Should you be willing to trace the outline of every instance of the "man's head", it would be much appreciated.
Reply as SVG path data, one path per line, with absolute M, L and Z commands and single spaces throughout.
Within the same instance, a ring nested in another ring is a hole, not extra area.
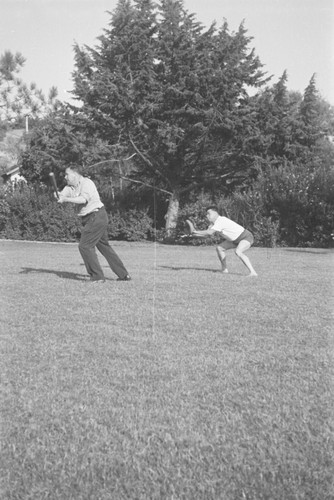
M 213 205 L 206 208 L 206 216 L 210 223 L 214 223 L 219 216 L 219 214 L 217 206 Z
M 73 186 L 77 186 L 81 175 L 76 167 L 67 167 L 65 170 L 65 179 L 68 185 Z

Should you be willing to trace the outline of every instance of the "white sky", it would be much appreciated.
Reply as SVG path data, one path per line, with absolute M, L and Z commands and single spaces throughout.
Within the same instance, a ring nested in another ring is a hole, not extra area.
M 313 73 L 317 74 L 317 88 L 323 96 L 334 105 L 334 0 L 184 0 L 184 5 L 189 13 L 195 13 L 197 20 L 208 26 L 214 19 L 220 27 L 226 18 L 231 31 L 235 31 L 243 20 L 249 36 L 254 37 L 249 47 L 254 47 L 268 73 L 273 75 L 272 83 L 276 82 L 286 68 L 288 75 L 288 89 L 304 91 Z M 94 46 L 97 42 L 97 38 L 107 26 L 110 18 L 106 11 L 113 11 L 118 0 L 0 0 L 0 55 L 6 50 L 21 52 L 27 60 L 21 75 L 26 83 L 34 82 L 46 93 L 51 86 L 57 86 L 60 100 L 70 100 L 70 95 L 66 92 L 72 89 L 71 74 L 74 68 L 73 45 L 75 41 L 82 45 Z

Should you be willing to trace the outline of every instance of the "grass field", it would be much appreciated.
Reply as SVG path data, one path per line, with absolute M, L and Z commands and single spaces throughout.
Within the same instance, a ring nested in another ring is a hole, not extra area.
M 220 274 L 214 248 L 117 243 L 114 247 L 133 276 L 132 282 L 118 282 L 106 266 L 107 283 L 95 286 L 85 280 L 85 272 L 76 245 L 5 241 L 0 240 L 1 273 L 1 499 L 30 500 L 52 499 L 67 500 L 179 499 L 228 500 L 323 500 L 334 499 L 333 474 L 333 365 L 333 252 L 329 250 L 305 249 L 251 249 L 248 253 L 260 277 L 247 279 L 245 269 L 232 252 L 229 256 L 230 275 Z

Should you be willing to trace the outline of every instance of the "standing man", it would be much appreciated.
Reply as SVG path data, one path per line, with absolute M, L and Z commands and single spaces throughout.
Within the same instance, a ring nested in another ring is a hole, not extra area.
M 220 233 L 224 239 L 216 248 L 218 256 L 222 266 L 222 270 L 224 273 L 228 273 L 226 261 L 226 257 L 225 250 L 234 249 L 236 254 L 247 268 L 249 271 L 249 276 L 257 276 L 257 275 L 248 257 L 243 253 L 251 247 L 254 241 L 254 238 L 251 232 L 230 219 L 219 215 L 217 206 L 209 206 L 206 210 L 207 214 L 207 218 L 211 224 L 207 230 L 197 231 L 189 220 L 188 223 L 192 236 L 199 237 L 206 237 L 212 235 L 216 232 Z
M 97 189 L 93 181 L 81 175 L 77 167 L 72 166 L 65 169 L 65 177 L 67 185 L 59 194 L 58 203 L 72 203 L 77 206 L 78 211 L 78 215 L 81 219 L 83 227 L 79 244 L 79 250 L 82 257 L 88 273 L 92 282 L 97 283 L 105 282 L 105 278 L 97 257 L 95 247 L 97 248 L 107 261 L 111 269 L 118 277 L 118 281 L 129 281 L 131 278 L 128 273 L 122 262 L 110 245 L 108 239 L 107 227 L 108 225 L 108 217 L 104 206 L 100 199 Z

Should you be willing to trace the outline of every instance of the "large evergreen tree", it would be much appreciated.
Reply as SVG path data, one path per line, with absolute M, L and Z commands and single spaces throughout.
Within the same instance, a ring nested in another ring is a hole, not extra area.
M 251 157 L 239 159 L 238 135 L 247 118 L 247 87 L 260 87 L 265 81 L 260 62 L 249 46 L 250 40 L 242 24 L 237 32 L 231 34 L 226 23 L 218 30 L 214 24 L 207 30 L 184 10 L 183 2 L 179 0 L 161 0 L 157 10 L 151 0 L 120 0 L 116 9 L 112 15 L 109 27 L 99 39 L 99 45 L 94 48 L 75 46 L 74 96 L 84 105 L 76 110 L 86 121 L 89 132 L 108 142 L 117 155 L 120 151 L 135 152 L 136 167 L 141 179 L 148 179 L 158 187 L 168 190 L 171 194 L 167 216 L 167 230 L 175 226 L 179 203 L 183 193 L 225 180 L 246 177 L 252 165 Z
M 311 78 L 309 83 L 304 92 L 303 99 L 300 106 L 301 132 L 299 138 L 300 143 L 302 144 L 310 150 L 312 150 L 320 140 L 330 133 L 333 128 L 333 113 L 331 119 L 329 114 L 327 113 L 322 100 L 316 87 L 316 78 L 315 73 Z
M 255 95 L 249 101 L 249 107 L 252 111 L 248 115 L 248 124 L 252 123 L 250 130 L 244 129 L 245 133 L 240 135 L 242 141 L 247 143 L 249 155 L 257 156 L 261 165 L 280 165 L 286 161 L 296 164 L 304 165 L 305 168 L 318 162 L 317 155 L 324 146 L 327 150 L 328 137 L 333 135 L 334 116 L 332 107 L 322 99 L 316 88 L 314 75 L 311 79 L 303 95 L 298 92 L 289 91 L 287 87 L 287 75 L 285 71 L 278 82 Z
M 108 157 L 110 154 L 110 149 L 105 141 L 101 140 L 96 134 L 87 135 L 86 125 L 86 121 L 83 121 L 80 114 L 74 115 L 66 105 L 60 105 L 56 111 L 51 113 L 42 120 L 40 120 L 38 126 L 34 127 L 26 138 L 27 149 L 21 154 L 20 171 L 29 183 L 45 183 L 49 182 L 49 174 L 52 170 L 58 177 L 64 169 L 71 164 L 78 165 L 89 165 L 98 162 L 103 156 Z
M 56 98 L 58 93 L 56 88 L 52 87 L 49 92 L 48 98 L 46 98 L 43 92 L 39 89 L 35 83 L 28 85 L 18 76 L 25 63 L 25 59 L 20 52 L 14 53 L 7 51 L 0 56 L 0 122 L 13 122 L 18 126 L 22 126 L 25 116 L 28 115 L 34 119 L 40 117 L 55 107 L 56 103 Z

